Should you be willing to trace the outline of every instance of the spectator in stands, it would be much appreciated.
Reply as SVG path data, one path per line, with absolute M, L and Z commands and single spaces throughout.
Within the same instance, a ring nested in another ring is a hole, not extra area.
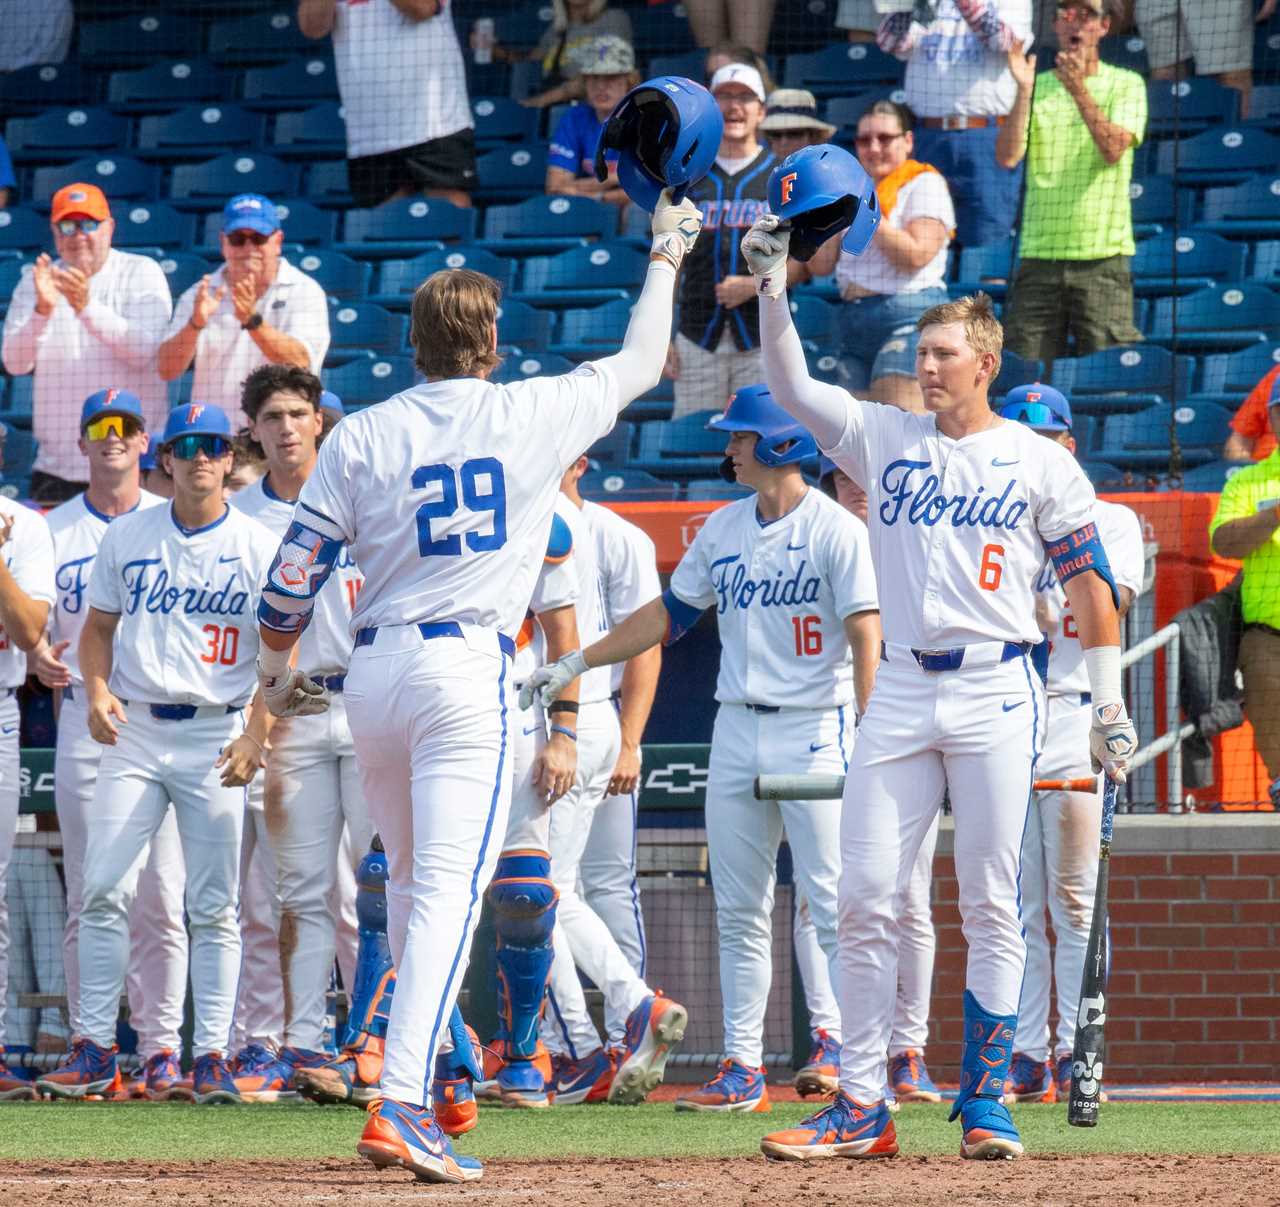
M 376 0 L 339 4 L 337 0 L 299 0 L 297 18 L 300 31 L 314 40 L 332 34 L 338 82 L 343 104 L 348 151 L 348 178 L 356 207 L 372 207 L 391 199 L 422 193 L 468 207 L 476 178 L 474 132 L 461 49 L 446 0 Z
M 55 505 L 83 491 L 88 479 L 87 462 L 79 447 L 79 403 L 107 382 L 130 390 L 141 399 L 150 424 L 160 426 L 168 409 L 165 387 L 155 369 L 156 354 L 173 306 L 166 277 L 155 259 L 112 249 L 114 224 L 106 197 L 96 186 L 75 182 L 56 192 L 52 200 L 51 223 L 56 259 L 42 253 L 16 286 L 4 325 L 2 354 L 5 371 L 14 375 L 34 373 L 33 428 L 39 447 L 32 476 L 32 498 L 41 504 Z
M 31 65 L 62 63 L 66 58 L 73 30 L 72 0 L 0 0 L 0 29 L 4 30 L 4 37 L 0 41 L 0 72 L 12 72 Z
M 1244 626 L 1239 653 L 1239 668 L 1244 676 L 1245 712 L 1254 729 L 1256 748 L 1272 779 L 1269 790 L 1272 805 L 1280 810 L 1280 449 L 1274 449 L 1266 459 L 1236 473 L 1225 483 L 1209 530 L 1212 550 L 1221 557 L 1241 560 L 1243 567 L 1241 598 Z M 1280 381 L 1273 383 L 1267 414 L 1273 438 L 1280 438 Z
M 834 24 L 838 28 L 846 31 L 849 42 L 873 42 L 879 27 L 883 19 L 882 14 L 877 11 L 873 0 L 839 0 Z
M 765 117 L 759 131 L 765 135 L 770 150 L 777 160 L 781 160 L 794 151 L 807 146 L 829 142 L 835 135 L 838 127 L 819 119 L 816 100 L 811 92 L 798 89 L 778 89 L 767 96 Z
M 1015 222 L 1021 179 L 1016 164 L 999 164 L 993 160 L 997 137 L 1014 102 L 1018 89 L 1009 64 L 1012 49 L 1030 44 L 1031 0 L 926 0 L 913 11 L 886 16 L 876 38 L 881 49 L 906 62 L 905 101 L 917 117 L 917 147 L 921 160 L 935 166 L 948 181 L 958 217 L 957 243 L 972 247 L 1009 236 Z
M 1280 362 L 1263 376 L 1246 397 L 1231 420 L 1231 433 L 1224 444 L 1223 459 L 1234 461 L 1259 461 L 1268 457 L 1278 446 L 1268 420 L 1268 404 L 1280 380 Z
M 551 138 L 545 187 L 547 193 L 584 196 L 622 206 L 628 204 L 628 198 L 618 184 L 616 172 L 617 151 L 611 151 L 606 157 L 611 169 L 605 182 L 597 181 L 594 171 L 595 154 L 603 124 L 617 104 L 639 81 L 632 45 L 618 37 L 610 35 L 589 42 L 583 53 L 581 74 L 584 81 L 586 103 L 572 105 L 560 120 Z
M 0 136 L 0 209 L 6 208 L 16 191 L 17 181 L 5 140 Z
M 1129 190 L 1135 148 L 1143 139 L 1147 112 L 1145 83 L 1137 73 L 1100 61 L 1098 46 L 1110 29 L 1113 0 L 1061 0 L 1054 23 L 1060 46 L 1054 71 L 1035 75 L 1035 59 L 1014 46 L 1008 59 L 1017 83 L 1017 99 L 996 145 L 997 161 L 1009 168 L 1029 158 L 1019 249 L 1021 255 L 1004 318 L 1007 348 L 1020 356 L 1050 362 L 1069 353 L 1078 356 L 1142 339 L 1133 322 L 1133 292 L 1128 260 L 1135 251 Z
M 327 300 L 320 285 L 282 257 L 283 234 L 275 205 L 259 194 L 239 194 L 224 206 L 221 242 L 224 266 L 189 287 L 179 300 L 158 356 L 159 375 L 167 381 L 179 377 L 194 362 L 193 400 L 222 407 L 236 429 L 248 423 L 240 407 L 241 383 L 255 367 L 267 363 L 287 363 L 319 373 L 330 340 Z
M 1219 83 L 1240 92 L 1240 117 L 1248 119 L 1252 87 L 1252 67 L 1254 43 L 1252 7 L 1248 0 L 1144 0 L 1135 0 L 1134 15 L 1145 46 L 1151 80 L 1177 80 L 1187 78 L 1194 57 L 1196 76 L 1213 76 Z M 1276 0 L 1261 0 L 1255 21 L 1266 21 L 1276 11 Z
M 775 0 L 685 0 L 690 29 L 697 44 L 703 47 L 714 47 L 727 40 L 750 47 L 756 54 L 762 56 L 767 53 L 769 36 L 775 8 Z
M 758 315 L 752 278 L 741 258 L 738 245 L 743 232 L 767 209 L 767 183 L 775 158 L 757 139 L 764 116 L 766 94 L 759 72 L 748 64 L 732 63 L 717 70 L 710 87 L 725 120 L 718 156 L 708 175 L 687 193 L 703 212 L 703 234 L 687 257 L 680 277 L 678 330 L 668 356 L 667 372 L 675 381 L 674 417 L 702 409 L 722 406 L 737 389 L 761 380 Z
M 875 182 L 882 218 L 870 248 L 857 258 L 841 251 L 839 236 L 828 241 L 808 263 L 808 270 L 817 277 L 835 270 L 841 294 L 841 370 L 848 388 L 863 397 L 894 404 L 908 411 L 923 413 L 924 407 L 915 367 L 916 321 L 928 308 L 946 301 L 945 277 L 948 247 L 957 221 L 947 183 L 935 167 L 913 159 L 913 116 L 908 107 L 884 99 L 873 103 L 859 119 L 855 141 L 859 161 Z
M 754 67 L 760 75 L 767 96 L 776 87 L 766 61 L 763 56 L 748 46 L 738 43 L 725 41 L 717 44 L 708 50 L 704 66 L 704 78 L 709 82 L 721 67 L 734 63 L 742 63 Z

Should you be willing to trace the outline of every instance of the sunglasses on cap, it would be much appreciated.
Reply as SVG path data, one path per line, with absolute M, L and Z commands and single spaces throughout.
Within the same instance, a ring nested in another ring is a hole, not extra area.
M 239 230 L 224 236 L 228 243 L 235 247 L 242 247 L 249 243 L 259 247 L 265 245 L 271 237 L 255 231 Z
M 1033 428 L 1055 427 L 1070 430 L 1070 424 L 1066 419 L 1046 404 L 1039 402 L 1021 402 L 1007 406 L 1001 410 L 1001 416 L 1006 419 L 1024 423 Z
M 102 224 L 99 220 L 91 218 L 81 218 L 77 219 L 62 219 L 53 224 L 55 228 L 63 237 L 70 237 L 78 232 L 91 233 L 97 231 Z
M 122 440 L 137 435 L 143 430 L 141 425 L 134 419 L 126 415 L 112 414 L 98 417 L 87 424 L 83 430 L 84 437 L 90 442 L 99 442 L 105 440 L 110 434 Z
M 192 460 L 202 451 L 208 459 L 217 459 L 230 451 L 230 443 L 221 436 L 206 434 L 188 434 L 177 438 L 168 446 L 173 455 L 178 459 L 186 461 Z

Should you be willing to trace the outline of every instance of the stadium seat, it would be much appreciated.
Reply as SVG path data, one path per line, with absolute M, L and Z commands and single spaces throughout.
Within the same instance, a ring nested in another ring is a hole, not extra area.
M 53 239 L 48 217 L 30 209 L 19 207 L 0 209 L 0 250 L 35 253 L 53 249 Z
M 649 60 L 649 78 L 665 76 L 681 76 L 696 80 L 703 80 L 707 51 L 700 49 L 692 49 L 685 52 L 657 55 Z
M 1251 97 L 1248 124 L 1258 126 L 1273 133 L 1280 133 L 1280 84 L 1265 84 L 1254 87 Z M 1276 58 L 1280 63 L 1280 54 Z
M 496 43 L 510 49 L 533 49 L 539 42 L 551 19 L 551 6 L 519 5 L 509 11 L 494 13 Z
M 329 53 L 318 53 L 321 47 L 316 43 L 315 52 L 274 67 L 253 68 L 244 73 L 241 95 L 242 103 L 248 108 L 267 111 L 312 105 L 326 101 L 337 101 L 339 95 L 334 61 Z
M 994 397 L 1001 397 L 1016 387 L 1042 380 L 1043 364 L 1037 359 L 1024 358 L 1006 350 L 1002 355 L 1000 369 L 990 388 L 990 394 Z
M 985 292 L 997 300 L 1004 298 L 1017 266 L 1014 243 L 1010 237 L 977 246 L 964 248 L 960 254 L 957 283 L 949 287 L 953 296 L 961 296 L 979 291 Z
M 1182 404 L 1177 407 L 1161 404 L 1139 412 L 1111 415 L 1106 418 L 1097 454 L 1101 459 L 1125 469 L 1142 470 L 1162 470 L 1171 458 L 1171 431 L 1176 431 L 1184 464 L 1198 465 L 1214 460 L 1224 441 L 1228 430 L 1229 416 L 1226 411 L 1208 404 L 1200 407 Z
M 898 83 L 903 77 L 904 65 L 892 56 L 884 53 L 873 43 L 837 43 L 809 54 L 792 54 L 787 57 L 784 74 L 785 87 L 807 89 L 819 98 L 841 95 L 870 85 Z
M 348 408 L 362 406 L 380 402 L 411 387 L 418 378 L 412 358 L 404 356 L 378 358 L 359 358 L 332 369 L 326 369 L 323 375 L 326 387 L 338 395 Z
M 5 392 L 3 413 L 0 417 L 11 426 L 15 424 L 23 428 L 30 428 L 32 419 L 33 407 L 34 379 L 32 374 L 10 377 L 8 390 Z
M 517 348 L 524 353 L 545 352 L 550 342 L 553 317 L 549 311 L 540 310 L 515 300 L 503 300 L 498 307 L 498 340 L 501 345 Z
M 543 191 L 546 175 L 547 151 L 544 145 L 514 148 L 500 146 L 479 154 L 476 161 L 477 183 L 474 192 L 474 200 L 480 204 L 510 203 Z
M 366 301 L 374 267 L 367 262 L 356 260 L 332 250 L 310 251 L 293 261 L 297 267 L 317 281 L 329 297 L 347 301 Z M 400 352 L 402 344 L 398 343 L 393 347 L 381 349 L 388 352 Z M 365 346 L 374 347 L 373 341 Z
M 118 207 L 113 212 L 115 223 L 113 246 L 125 248 L 156 247 L 167 248 L 188 248 L 194 244 L 196 219 L 195 214 L 185 214 L 164 203 L 159 202 L 131 203 L 128 207 Z
M 6 310 L 23 273 L 29 269 L 32 260 L 24 257 L 3 252 L 0 256 L 0 309 Z
M 78 159 L 69 164 L 38 168 L 34 171 L 32 192 L 37 206 L 46 210 L 50 207 L 53 194 L 67 184 L 82 182 L 97 185 L 112 204 L 125 200 L 158 200 L 162 172 L 158 166 L 121 155 L 95 154 Z
M 652 473 L 676 475 L 686 477 L 706 476 L 715 472 L 724 456 L 728 433 L 706 429 L 707 422 L 723 412 L 719 410 L 702 410 L 670 420 L 646 423 L 640 427 L 633 464 Z
M 4 486 L 0 489 L 8 498 L 21 499 L 30 495 L 30 482 L 38 444 L 31 432 L 10 423 L 3 449 L 3 470 L 0 476 Z M 10 420 L 10 413 L 5 413 L 2 418 Z M 29 377 L 24 379 L 29 383 L 33 380 Z
M 331 350 L 368 349 L 377 355 L 392 356 L 400 354 L 406 346 L 408 331 L 408 321 L 405 315 L 392 313 L 371 303 L 363 302 L 339 301 L 330 305 L 329 319 L 331 343 Z
M 498 257 L 480 248 L 470 245 L 454 245 L 447 248 L 441 247 L 409 259 L 394 259 L 381 262 L 376 290 L 369 299 L 380 305 L 393 309 L 409 308 L 414 290 L 431 274 L 445 268 L 470 268 L 496 278 L 502 287 L 504 296 L 510 293 L 515 275 L 515 264 L 512 260 Z
M 477 144 L 481 147 L 504 142 L 527 144 L 536 140 L 538 130 L 539 110 L 525 106 L 507 98 L 495 97 L 478 97 L 472 99 L 471 106 Z
M 507 356 L 498 368 L 490 375 L 489 380 L 497 384 L 505 384 L 522 381 L 534 377 L 562 375 L 574 369 L 573 363 L 556 354 L 543 352 L 535 354 Z M 629 430 L 630 425 L 621 422 L 615 425 L 615 432 L 620 428 Z M 612 433 L 600 442 L 611 441 Z
M 1192 400 L 1216 402 L 1234 409 L 1263 377 L 1280 363 L 1280 341 L 1273 340 L 1253 344 L 1234 353 L 1210 355 L 1204 358 L 1200 387 Z
M 348 183 L 347 163 L 345 159 L 313 163 L 309 170 L 307 182 L 307 193 L 311 200 L 318 205 L 349 206 L 352 200 Z M 276 150 L 282 149 L 277 145 Z
M 1187 293 L 1219 283 L 1233 283 L 1243 279 L 1248 248 L 1244 243 L 1231 241 L 1206 232 L 1195 231 L 1183 234 L 1165 233 L 1139 243 L 1130 263 L 1135 292 L 1144 295 Z
M 51 108 L 34 117 L 10 119 L 5 127 L 5 140 L 12 159 L 18 163 L 61 162 L 91 151 L 101 150 L 114 152 L 127 145 L 129 124 L 127 119 L 102 108 L 74 108 Z
M 209 54 L 217 62 L 234 68 L 256 63 L 278 63 L 294 56 L 314 53 L 317 44 L 306 38 L 297 27 L 293 5 L 281 5 L 276 11 L 255 13 L 244 18 L 220 22 L 212 26 L 209 35 Z
M 219 265 L 212 263 L 197 255 L 184 251 L 160 251 L 156 250 L 151 253 L 165 273 L 174 303 L 192 285 L 205 275 L 214 272 Z
M 515 205 L 493 206 L 486 211 L 483 243 L 504 254 L 525 255 L 554 253 L 579 244 L 586 238 L 608 239 L 616 232 L 618 224 L 617 207 L 588 198 L 559 196 L 537 196 Z
M 1144 238 L 1161 233 L 1165 226 L 1175 223 L 1183 228 L 1191 225 L 1195 202 L 1195 193 L 1189 189 L 1177 189 L 1173 180 L 1165 175 L 1132 179 L 1130 187 L 1132 221 L 1136 238 Z
M 1210 77 L 1195 77 L 1185 80 L 1152 80 L 1148 82 L 1148 138 L 1172 135 L 1184 138 L 1213 126 L 1234 124 L 1238 119 L 1239 90 L 1226 87 Z
M 731 483 L 719 478 L 693 479 L 686 484 L 685 498 L 691 501 L 731 500 L 748 496 L 752 493 L 750 489 L 737 483 Z
M 1152 344 L 1110 348 L 1079 358 L 1059 358 L 1053 365 L 1053 385 L 1069 397 L 1073 412 L 1104 414 L 1143 410 L 1156 403 L 1185 398 L 1190 391 L 1194 366 L 1193 357 L 1183 355 L 1176 357 L 1165 348 Z
M 556 307 L 588 307 L 621 298 L 626 299 L 643 284 L 649 257 L 626 244 L 614 243 L 573 248 L 554 256 L 530 258 L 524 262 L 519 296 L 530 303 Z
M 629 460 L 635 432 L 635 424 L 625 421 L 619 420 L 610 432 L 595 442 L 586 452 L 589 459 L 603 466 L 616 465 L 626 465 Z
M 837 306 L 811 294 L 800 293 L 791 296 L 789 303 L 795 329 L 804 343 L 820 351 L 840 345 L 839 310 Z
M 1211 188 L 1205 191 L 1202 218 L 1198 225 L 1203 229 L 1231 238 L 1280 238 L 1280 173 L 1273 172 L 1232 187 Z
M 551 350 L 574 360 L 593 359 L 617 350 L 621 345 L 630 317 L 632 305 L 630 301 L 619 299 L 594 308 L 572 309 L 565 311 L 561 318 L 559 335 Z
M 629 9 L 632 23 L 632 42 L 639 58 L 646 58 L 658 51 L 670 52 L 681 51 L 693 48 L 694 41 L 683 4 L 669 2 L 637 7 Z M 701 79 L 701 71 L 692 78 Z
M 144 116 L 138 120 L 137 146 L 139 157 L 149 160 L 193 160 L 220 154 L 231 149 L 256 147 L 262 141 L 265 118 L 232 104 L 191 105 L 170 114 Z
M 1190 138 L 1167 140 L 1159 144 L 1156 157 L 1157 174 L 1176 176 L 1180 183 L 1226 185 L 1244 182 L 1256 173 L 1273 171 L 1280 162 L 1280 139 L 1259 129 L 1246 126 L 1208 129 Z
M 1220 493 L 1229 478 L 1242 469 L 1247 467 L 1248 463 L 1232 462 L 1217 460 L 1192 468 L 1184 473 L 1181 480 L 1182 489 L 1189 492 L 1201 492 Z
M 505 63 L 493 62 L 486 64 L 474 64 L 471 56 L 467 56 L 465 64 L 468 96 L 497 96 L 506 97 L 512 95 L 511 84 L 512 67 Z
M 1178 342 L 1181 347 L 1203 351 L 1224 351 L 1239 348 L 1273 334 L 1280 337 L 1280 295 L 1258 283 L 1246 283 L 1222 288 L 1204 289 L 1180 298 L 1164 297 L 1156 299 L 1148 339 L 1160 343 Z
M 662 480 L 647 472 L 633 467 L 619 466 L 586 473 L 579 481 L 578 488 L 585 499 L 600 501 L 670 501 L 676 498 L 678 491 L 677 483 Z
M 78 56 L 85 65 L 98 69 L 105 69 L 133 64 L 194 57 L 201 52 L 201 28 L 198 21 L 165 10 L 159 5 L 149 5 L 151 11 L 110 21 L 86 21 L 79 24 L 77 30 Z
M 283 228 L 286 244 L 326 245 L 333 242 L 337 226 L 337 215 L 332 211 L 320 209 L 309 201 L 289 198 L 279 200 L 273 196 L 278 216 Z M 221 224 L 220 215 L 214 215 L 207 222 L 207 229 L 215 220 L 219 229 Z
M 1256 243 L 1254 250 L 1253 264 L 1249 274 L 1249 280 L 1260 281 L 1275 286 L 1280 285 L 1280 239 Z
M 0 73 L 0 112 L 9 116 L 40 113 L 57 106 L 85 106 L 93 103 L 97 97 L 95 78 L 85 71 L 78 63 L 70 62 L 59 64 L 36 64 L 7 73 Z
M 181 59 L 174 62 L 158 62 L 154 65 L 137 70 L 116 72 L 109 77 L 107 88 L 107 103 L 118 112 L 137 113 L 168 111 L 197 102 L 222 101 L 231 95 L 231 76 L 204 60 Z
M 1125 471 L 1110 463 L 1091 459 L 1080 462 L 1081 466 L 1091 482 L 1100 493 L 1105 493 L 1110 489 L 1114 489 L 1124 483 Z
M 440 241 L 468 241 L 475 235 L 476 214 L 473 209 L 458 207 L 442 199 L 405 198 L 370 209 L 353 209 L 346 212 L 342 241 L 335 246 L 347 254 L 377 258 L 410 256 L 428 249 Z
M 1073 411 L 1072 418 L 1071 433 L 1076 443 L 1076 455 L 1081 458 L 1087 457 L 1096 449 L 1101 429 L 1101 421 L 1093 415 L 1080 413 Z
M 262 153 L 230 152 L 200 163 L 178 164 L 173 169 L 170 186 L 170 200 L 180 209 L 222 209 L 229 197 L 239 193 L 251 192 L 273 197 L 291 195 L 299 191 L 301 168 Z
M 1099 45 L 1100 58 L 1113 65 L 1123 67 L 1136 72 L 1145 79 L 1149 73 L 1149 68 L 1144 40 L 1135 33 L 1123 37 L 1107 37 Z
M 301 158 L 310 161 L 346 155 L 345 123 L 339 103 L 330 101 L 299 111 L 282 112 L 276 116 L 272 150 L 279 156 L 287 158 Z M 343 179 L 345 188 L 346 166 L 343 160 Z M 316 164 L 317 168 L 326 165 Z

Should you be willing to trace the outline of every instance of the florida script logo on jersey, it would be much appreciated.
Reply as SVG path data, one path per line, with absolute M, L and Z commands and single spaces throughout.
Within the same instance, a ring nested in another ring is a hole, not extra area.
M 915 471 L 932 471 L 931 462 L 922 460 L 898 459 L 885 466 L 880 483 L 885 497 L 879 508 L 879 518 L 889 528 L 903 516 L 912 525 L 936 526 L 950 512 L 951 527 L 984 527 L 1014 531 L 1029 506 L 1024 499 L 1009 500 L 1017 481 L 1010 478 L 999 495 L 989 494 L 982 485 L 972 495 L 958 494 L 949 496 L 941 492 L 939 475 L 935 472 L 928 472 L 918 479 Z
M 763 608 L 796 606 L 818 601 L 822 580 L 815 574 L 806 578 L 807 562 L 802 560 L 799 566 L 789 578 L 784 578 L 786 571 L 780 568 L 772 578 L 750 579 L 739 553 L 715 560 L 710 567 L 712 581 L 719 598 L 717 612 L 722 615 L 731 607 L 737 610 L 745 610 L 756 604 Z
M 61 608 L 70 615 L 78 614 L 83 607 L 85 592 L 88 586 L 90 573 L 96 554 L 92 554 L 85 557 L 73 560 L 58 566 L 55 575 L 55 584 L 57 591 L 64 593 L 61 600 Z
M 244 590 L 236 590 L 236 579 L 234 571 L 228 574 L 225 582 L 215 590 L 207 580 L 201 587 L 170 586 L 167 568 L 152 576 L 150 569 L 161 564 L 161 558 L 147 558 L 126 562 L 121 571 L 122 579 L 129 594 L 124 610 L 132 616 L 141 606 L 148 613 L 169 614 L 177 610 L 187 615 L 199 613 L 213 615 L 243 615 L 248 608 L 249 594 Z

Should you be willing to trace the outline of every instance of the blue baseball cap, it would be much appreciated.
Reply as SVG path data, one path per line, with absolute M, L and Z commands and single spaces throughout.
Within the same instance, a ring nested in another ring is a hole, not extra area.
M 127 390 L 110 387 L 95 392 L 86 399 L 82 407 L 80 425 L 82 431 L 91 422 L 104 415 L 119 415 L 133 417 L 145 426 L 145 421 L 140 399 L 133 393 Z
M 1035 383 L 1017 387 L 1007 393 L 999 412 L 1002 418 L 1020 422 L 1038 431 L 1070 431 L 1072 424 L 1071 410 L 1066 397 L 1054 387 L 1040 383 Z
M 139 459 L 139 469 L 144 472 L 150 471 L 155 469 L 157 464 L 156 457 L 156 446 L 153 440 L 149 445 L 146 451 L 142 453 Z
M 230 443 L 232 439 L 230 422 L 225 412 L 219 406 L 197 403 L 175 406 L 168 415 L 160 445 L 166 447 L 184 435 L 209 435 L 221 437 Z
M 319 400 L 319 409 L 323 412 L 327 412 L 339 418 L 344 417 L 346 413 L 341 398 L 330 390 L 322 390 Z
M 821 454 L 819 461 L 819 479 L 820 481 L 829 475 L 834 473 L 838 467 L 827 455 Z
M 254 193 L 245 193 L 232 197 L 226 204 L 223 211 L 223 233 L 228 234 L 245 228 L 268 236 L 281 228 L 276 206 L 267 197 Z

